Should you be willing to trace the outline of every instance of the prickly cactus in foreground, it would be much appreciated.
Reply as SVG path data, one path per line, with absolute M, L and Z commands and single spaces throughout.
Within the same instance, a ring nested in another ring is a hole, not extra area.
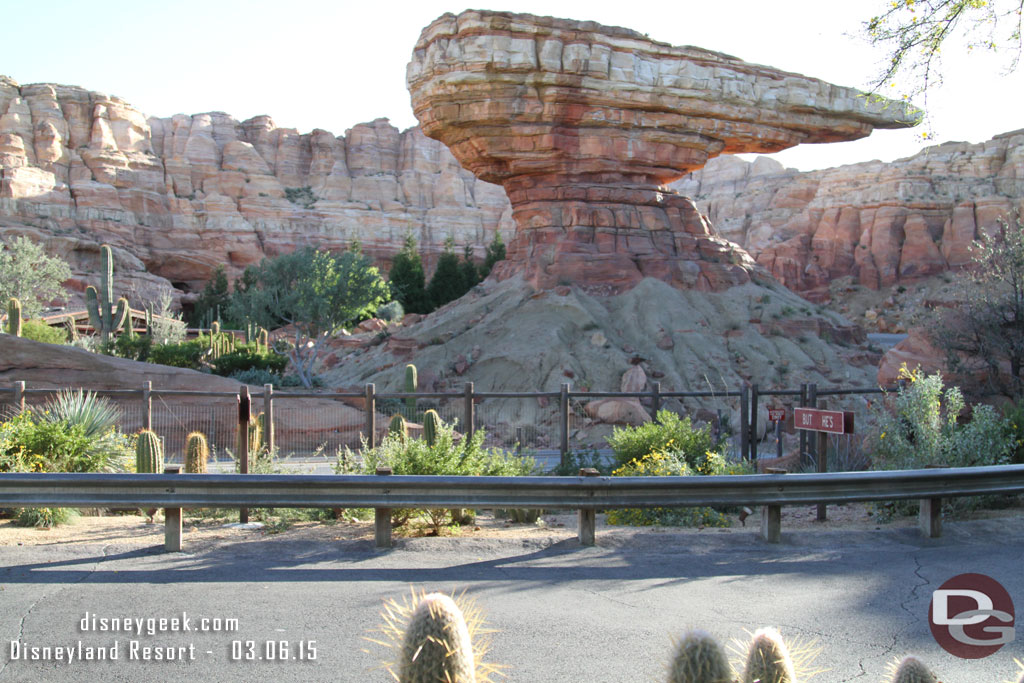
M 938 680 L 921 660 L 913 656 L 907 656 L 901 660 L 894 670 L 890 683 L 937 683 Z
M 690 630 L 678 641 L 669 672 L 668 683 L 733 683 L 732 670 L 724 652 L 713 636 L 703 630 Z
M 195 431 L 188 434 L 185 452 L 185 473 L 207 473 L 207 463 L 209 456 L 209 449 L 206 437 L 202 432 Z
M 398 670 L 398 678 L 401 683 L 434 683 L 440 681 L 455 683 L 471 683 L 476 680 L 473 650 L 469 630 L 461 611 L 450 596 L 437 593 L 424 595 L 412 614 L 402 642 Z
M 7 315 L 7 333 L 13 336 L 20 337 L 22 333 L 22 307 L 19 299 L 13 297 L 9 299 Z
M 435 410 L 429 410 L 424 414 L 423 423 L 423 432 L 424 438 L 428 446 L 432 446 L 435 444 L 441 423 L 439 416 Z
M 136 472 L 141 473 L 163 473 L 163 456 L 162 445 L 157 434 L 150 430 L 142 430 L 138 435 L 136 445 Z
M 755 632 L 748 653 L 743 683 L 795 683 L 796 679 L 793 662 L 787 647 L 777 630 L 769 628 L 762 628 Z

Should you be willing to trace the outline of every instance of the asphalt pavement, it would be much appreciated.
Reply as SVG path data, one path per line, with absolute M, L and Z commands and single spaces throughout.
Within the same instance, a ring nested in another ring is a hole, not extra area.
M 599 534 L 597 547 L 583 548 L 573 539 L 398 538 L 394 550 L 380 551 L 366 541 L 308 542 L 282 534 L 254 542 L 249 533 L 186 553 L 166 554 L 158 547 L 135 548 L 114 536 L 103 543 L 2 547 L 0 560 L 0 681 L 335 681 L 384 682 L 392 679 L 379 665 L 389 651 L 364 639 L 380 622 L 382 600 L 407 594 L 410 587 L 465 593 L 475 599 L 495 631 L 489 660 L 507 665 L 507 681 L 631 682 L 664 680 L 673 638 L 689 627 L 700 627 L 729 642 L 760 626 L 777 626 L 789 641 L 815 641 L 821 652 L 814 665 L 827 670 L 813 681 L 878 681 L 893 658 L 913 652 L 931 664 L 943 681 L 999 682 L 1017 673 L 1013 658 L 1024 659 L 1024 633 L 991 657 L 967 661 L 948 654 L 935 643 L 926 620 L 931 591 L 957 573 L 984 573 L 1001 582 L 1019 606 L 1024 604 L 1024 517 L 947 523 L 944 538 L 924 539 L 913 529 L 790 531 L 779 545 L 767 545 L 750 529 Z M 60 645 L 76 652 L 73 662 L 53 661 Z M 110 656 L 116 643 L 117 660 L 79 661 L 77 655 Z

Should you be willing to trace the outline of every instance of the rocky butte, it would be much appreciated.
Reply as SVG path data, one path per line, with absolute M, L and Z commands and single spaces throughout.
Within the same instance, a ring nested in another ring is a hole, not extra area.
M 511 201 L 516 231 L 506 262 L 495 274 L 501 280 L 517 272 L 542 289 L 564 282 L 619 292 L 651 276 L 679 288 L 718 291 L 749 281 L 754 268 L 746 254 L 716 235 L 691 201 L 664 187 L 721 153 L 774 152 L 796 145 L 858 139 L 878 128 L 909 127 L 917 122 L 916 113 L 903 103 L 867 97 L 860 92 L 694 47 L 677 47 L 653 41 L 634 31 L 585 22 L 500 12 L 470 11 L 438 18 L 422 32 L 406 74 L 415 114 L 425 134 L 445 143 L 462 165 L 482 180 L 503 185 Z

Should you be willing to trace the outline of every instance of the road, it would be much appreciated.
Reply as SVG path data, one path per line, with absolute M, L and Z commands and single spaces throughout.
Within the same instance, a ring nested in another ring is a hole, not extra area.
M 943 681 L 997 682 L 1017 672 L 1012 657 L 1024 659 L 1024 634 L 991 658 L 963 661 L 943 652 L 932 639 L 926 620 L 931 591 L 956 574 L 979 571 L 1001 581 L 1019 606 L 1024 603 L 1024 517 L 948 523 L 943 539 L 923 539 L 912 529 L 790 531 L 778 546 L 767 545 L 750 529 L 599 534 L 597 547 L 581 548 L 575 540 L 446 538 L 399 539 L 394 550 L 378 551 L 366 541 L 314 543 L 285 534 L 255 540 L 246 533 L 180 554 L 165 554 L 155 547 L 138 548 L 114 536 L 101 543 L 0 547 L 0 681 L 341 681 L 380 682 L 392 680 L 377 664 L 386 651 L 362 638 L 379 623 L 382 600 L 407 594 L 410 586 L 467 593 L 476 599 L 496 631 L 489 660 L 508 665 L 508 681 L 630 682 L 663 680 L 673 637 L 690 626 L 705 628 L 726 642 L 762 625 L 777 626 L 789 640 L 816 640 L 822 651 L 815 664 L 828 670 L 814 681 L 877 681 L 893 657 L 914 652 L 932 664 Z M 81 630 L 82 617 L 174 618 L 184 612 L 197 627 L 200 617 L 238 619 L 238 631 L 161 633 L 140 636 Z M 32 646 L 75 645 L 80 639 L 85 647 L 119 645 L 119 661 L 58 663 L 11 660 L 11 640 Z M 194 662 L 127 661 L 132 639 L 141 647 L 194 648 Z M 260 655 L 279 653 L 281 640 L 288 644 L 288 661 L 244 661 L 248 640 Z M 301 646 L 305 655 L 315 640 L 316 660 L 291 659 Z M 232 641 L 236 641 L 242 661 L 232 661 Z

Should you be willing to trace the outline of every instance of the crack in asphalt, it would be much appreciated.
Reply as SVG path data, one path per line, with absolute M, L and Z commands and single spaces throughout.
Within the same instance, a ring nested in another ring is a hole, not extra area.
M 57 596 L 71 588 L 85 581 L 95 573 L 108 556 L 108 548 L 113 544 L 107 544 L 102 547 L 101 551 L 102 555 L 96 562 L 88 573 L 76 581 L 67 584 L 55 591 L 46 594 L 40 597 L 31 604 L 21 617 L 19 624 L 18 634 L 16 640 L 20 642 L 23 636 L 25 624 L 27 619 L 37 606 L 44 601 Z M 4 662 L 0 668 L 0 677 L 2 677 L 11 660 Z

